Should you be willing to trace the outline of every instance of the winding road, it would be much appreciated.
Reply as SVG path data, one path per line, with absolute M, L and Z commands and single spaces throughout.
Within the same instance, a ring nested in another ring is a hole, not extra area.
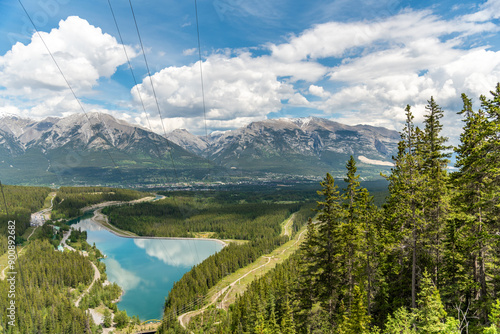
M 280 253 L 273 256 L 263 256 L 261 257 L 267 259 L 267 262 L 249 271 L 228 285 L 217 292 L 211 299 L 210 303 L 206 305 L 200 309 L 188 312 L 182 314 L 177 318 L 181 326 L 186 330 L 188 325 L 191 318 L 200 314 L 204 312 L 207 308 L 215 303 L 219 297 L 225 293 L 225 295 L 221 302 L 220 301 L 221 306 L 215 306 L 218 308 L 222 308 L 227 309 L 228 305 L 226 306 L 227 299 L 233 287 L 244 278 L 251 273 L 256 271 L 263 267 L 267 266 L 271 261 L 273 259 L 283 254 L 287 250 L 295 246 L 300 240 L 303 234 L 308 229 L 304 229 L 298 236 L 293 244 L 283 249 Z
M 75 306 L 78 307 L 82 298 L 90 291 L 96 281 L 100 279 L 101 276 L 99 271 L 97 267 L 94 263 L 90 261 L 90 262 L 94 269 L 94 277 L 92 282 L 89 286 L 79 297 L 75 302 Z

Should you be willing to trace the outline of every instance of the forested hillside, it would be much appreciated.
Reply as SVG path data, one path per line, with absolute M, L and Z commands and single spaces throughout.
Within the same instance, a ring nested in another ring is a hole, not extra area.
M 6 252 L 7 248 L 7 228 L 9 220 L 16 220 L 15 229 L 17 241 L 20 241 L 19 237 L 23 235 L 28 227 L 29 227 L 31 214 L 43 208 L 45 200 L 50 192 L 50 189 L 45 187 L 30 187 L 20 186 L 2 185 L 0 195 L 0 256 Z M 5 203 L 3 197 L 5 195 Z
M 133 221 L 139 227 L 152 225 L 157 229 L 151 229 L 155 234 L 164 231 L 156 226 L 174 226 L 173 235 L 179 234 L 184 235 L 190 231 L 197 231 L 214 232 L 217 237 L 224 236 L 228 238 L 244 238 L 250 242 L 241 244 L 232 243 L 196 266 L 175 283 L 167 298 L 164 313 L 164 317 L 168 323 L 167 327 L 176 325 L 176 316 L 180 314 L 203 306 L 203 297 L 208 291 L 212 287 L 225 276 L 253 262 L 262 255 L 269 253 L 277 247 L 289 240 L 289 236 L 282 235 L 281 224 L 295 211 L 292 229 L 292 234 L 302 227 L 309 217 L 315 215 L 312 203 L 298 204 L 270 204 L 257 203 L 229 204 L 215 203 L 210 200 L 198 204 L 199 211 L 185 211 L 197 199 L 193 198 L 177 197 L 176 202 L 178 207 L 173 205 L 173 198 L 159 201 L 152 205 L 145 203 L 139 205 L 110 208 L 106 210 L 113 218 L 112 222 L 126 221 L 131 222 L 128 228 L 133 228 Z M 182 215 L 192 213 L 183 222 Z M 216 215 L 218 211 L 220 214 L 218 220 Z M 138 211 L 131 209 L 139 207 Z M 192 227 L 200 226 L 197 230 Z M 153 223 L 159 220 L 159 224 Z M 140 229 L 135 233 L 141 233 Z M 195 221 L 196 225 L 190 224 Z
M 215 201 L 210 198 L 183 197 L 175 195 L 169 198 L 152 203 L 142 203 L 131 206 L 109 207 L 103 209 L 103 213 L 108 214 L 110 223 L 122 229 L 131 231 L 139 235 L 150 236 L 181 237 L 193 237 L 199 232 L 211 232 L 213 237 L 221 239 L 230 239 L 251 240 L 279 235 L 281 231 L 281 224 L 291 213 L 300 210 L 301 204 L 295 203 L 290 204 L 272 203 L 251 203 L 229 204 L 219 201 Z
M 7 322 L 12 320 L 7 318 L 7 312 L 2 312 L 0 327 L 14 334 L 35 333 L 90 333 L 93 326 L 92 320 L 87 316 L 84 310 L 75 307 L 70 297 L 69 290 L 90 284 L 94 272 L 90 263 L 81 255 L 75 252 L 57 252 L 49 242 L 37 240 L 29 244 L 24 255 L 17 259 L 15 272 L 17 272 L 15 298 L 16 314 L 14 326 L 6 326 Z M 6 310 L 10 300 L 9 293 L 10 282 L 6 280 L 0 280 L 0 303 L 2 310 Z
M 470 99 L 463 94 L 463 108 L 461 112 L 464 122 L 460 145 L 454 149 L 457 156 L 456 171 L 449 173 L 447 167 L 450 151 L 441 133 L 443 112 L 432 97 L 428 102 L 423 129 L 415 127 L 411 107 L 406 107 L 406 125 L 402 132 L 395 164 L 387 178 L 389 182 L 389 195 L 383 209 L 376 208 L 367 190 L 360 185 L 355 159 L 351 158 L 346 165 L 346 186 L 341 192 L 332 176 L 328 173 L 320 185 L 317 221 L 308 223 L 307 234 L 298 255 L 254 283 L 226 313 L 217 312 L 218 319 L 204 314 L 204 319 L 197 319 L 190 331 L 197 333 L 370 333 L 500 333 L 500 171 L 500 83 L 490 98 L 480 96 L 481 109 L 474 110 Z M 185 332 L 182 328 L 165 318 L 162 333 Z M 211 327 L 203 326 L 211 321 Z
M 73 218 L 82 215 L 83 213 L 81 209 L 87 206 L 108 201 L 129 201 L 148 196 L 149 194 L 133 190 L 127 189 L 100 187 L 60 187 L 54 200 L 54 205 L 51 217 L 54 220 L 62 218 Z

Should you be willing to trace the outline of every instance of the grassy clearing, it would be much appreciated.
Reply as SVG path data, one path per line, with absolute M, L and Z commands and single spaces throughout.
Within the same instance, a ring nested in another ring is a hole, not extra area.
M 216 234 L 216 232 L 195 232 L 193 233 L 195 238 L 214 238 Z
M 233 283 L 237 281 L 237 283 L 222 296 L 219 298 L 218 302 L 222 302 L 224 308 L 226 308 L 235 301 L 237 295 L 241 295 L 246 290 L 248 285 L 254 280 L 265 274 L 278 264 L 281 263 L 297 250 L 304 238 L 303 232 L 305 232 L 306 228 L 305 225 L 295 236 L 295 237 L 269 254 L 259 257 L 256 261 L 245 267 L 240 269 L 233 273 L 225 277 L 216 285 L 210 289 L 207 295 L 211 301 L 217 292 Z
M 244 240 L 230 239 L 226 239 L 222 240 L 222 241 L 228 244 L 231 243 L 237 244 L 239 245 L 244 244 L 249 242 L 248 240 Z
M 292 231 L 292 225 L 293 225 L 296 214 L 294 213 L 286 220 L 281 224 L 282 230 L 280 235 L 285 236 L 289 236 L 290 238 Z
M 52 199 L 56 196 L 56 192 L 51 192 L 45 199 L 43 209 L 49 209 L 51 207 L 51 203 Z

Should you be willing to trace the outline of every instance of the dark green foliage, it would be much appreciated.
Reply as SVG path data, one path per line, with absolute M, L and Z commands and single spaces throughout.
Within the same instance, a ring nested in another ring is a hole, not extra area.
M 362 334 L 368 334 L 369 332 L 370 318 L 367 314 L 365 299 L 362 292 L 359 287 L 360 286 L 355 286 L 353 293 L 353 297 L 351 309 L 350 313 L 345 311 L 342 315 L 342 321 L 338 327 L 338 332 L 344 334 L 353 334 L 357 333 Z
M 221 239 L 230 239 L 251 240 L 278 236 L 281 232 L 281 224 L 291 213 L 300 209 L 302 204 L 251 203 L 227 204 L 208 198 L 184 197 L 176 196 L 152 203 L 142 203 L 131 206 L 109 207 L 102 211 L 109 216 L 110 223 L 122 229 L 131 231 L 139 235 L 150 236 L 181 237 L 193 237 L 195 232 L 213 232 L 215 237 Z
M 320 185 L 317 221 L 309 220 L 306 237 L 298 252 L 260 278 L 253 281 L 227 312 L 212 306 L 206 315 L 213 318 L 193 321 L 188 330 L 196 333 L 397 333 L 402 334 L 447 333 L 498 333 L 500 329 L 500 235 L 500 84 L 490 98 L 480 97 L 482 110 L 474 111 L 469 97 L 463 96 L 464 129 L 460 146 L 456 148 L 458 170 L 449 176 L 446 167 L 449 153 L 445 138 L 441 136 L 443 112 L 432 97 L 429 101 L 422 130 L 414 125 L 410 106 L 406 108 L 406 121 L 394 166 L 389 177 L 389 195 L 382 211 L 376 208 L 368 191 L 361 186 L 354 158 L 348 160 L 342 194 L 338 189 L 338 182 L 328 173 Z M 225 194 L 216 196 L 202 196 L 185 194 L 156 203 L 149 203 L 134 207 L 111 208 L 107 211 L 115 223 L 144 234 L 177 235 L 190 235 L 197 232 L 215 232 L 218 237 L 246 238 L 252 241 L 242 245 L 232 244 L 195 267 L 175 284 L 165 304 L 165 314 L 160 333 L 186 333 L 175 320 L 179 314 L 202 306 L 205 293 L 226 274 L 244 266 L 288 239 L 280 236 L 280 224 L 294 210 L 298 220 L 305 222 L 310 213 L 295 201 L 275 203 L 247 194 Z M 94 291 L 99 300 L 110 300 L 104 292 Z M 98 303 L 90 297 L 83 303 Z
M 111 313 L 107 307 L 104 311 L 103 315 L 104 317 L 103 322 L 103 326 L 104 328 L 108 328 L 111 327 L 112 323 Z
M 54 200 L 54 204 L 51 218 L 54 220 L 62 218 L 69 218 L 78 217 L 84 213 L 80 210 L 84 207 L 98 203 L 109 201 L 129 201 L 148 196 L 149 194 L 128 189 L 97 187 L 60 187 Z
M 281 224 L 296 210 L 292 231 L 298 230 L 308 218 L 315 214 L 311 209 L 311 205 L 307 204 L 251 203 L 225 204 L 216 198 L 199 198 L 195 196 L 182 196 L 159 201 L 151 205 L 147 203 L 139 205 L 137 212 L 130 207 L 113 208 L 105 211 L 112 217 L 117 213 L 121 214 L 112 221 L 122 221 L 131 216 L 136 221 L 136 225 L 149 227 L 154 224 L 154 220 L 163 222 L 155 225 L 155 236 L 168 229 L 177 231 L 175 235 L 184 235 L 189 232 L 215 232 L 217 237 L 250 239 L 250 243 L 240 244 L 230 244 L 218 253 L 211 256 L 183 276 L 179 281 L 175 283 L 166 300 L 163 328 L 173 330 L 176 326 L 176 318 L 179 314 L 203 306 L 203 297 L 211 287 L 215 285 L 221 278 L 251 263 L 264 254 L 270 253 L 274 249 L 287 241 L 290 237 L 280 236 L 281 230 Z M 189 209 L 194 206 L 200 209 L 196 211 Z
M 174 285 L 167 298 L 165 305 L 164 319 L 168 321 L 185 312 L 202 306 L 202 298 L 208 291 L 213 286 L 223 277 L 251 263 L 264 254 L 268 253 L 286 241 L 285 237 L 278 237 L 273 239 L 271 238 L 255 240 L 249 243 L 240 245 L 234 244 L 229 245 L 216 254 L 212 255 L 201 263 L 195 266 L 178 281 Z
M 17 260 L 21 263 L 22 272 L 18 265 L 15 271 L 18 271 L 16 293 L 16 323 L 12 333 L 45 333 L 49 334 L 56 333 L 90 333 L 92 322 L 82 309 L 75 308 L 68 292 L 70 288 L 76 288 L 80 285 L 89 285 L 93 277 L 93 270 L 89 261 L 79 254 L 72 252 L 59 253 L 46 241 L 33 241 L 28 245 L 24 255 Z M 8 282 L 4 279 L 0 284 L 0 306 L 3 311 L 9 301 L 7 292 Z M 2 312 L 2 324 L 6 323 L 6 314 Z
M 119 329 L 123 328 L 127 326 L 130 320 L 125 310 L 123 311 L 119 311 L 115 312 L 115 316 L 114 316 L 113 320 L 117 328 Z
M 43 208 L 44 202 L 50 191 L 50 189 L 45 187 L 30 187 L 20 186 L 2 185 L 7 205 L 7 211 L 1 192 L 0 195 L 0 240 L 4 238 L 2 236 L 7 234 L 7 222 L 10 220 L 15 220 L 16 224 L 16 236 L 20 236 L 24 234 L 26 230 L 30 225 L 31 214 L 38 211 Z M 0 241 L 0 255 L 3 254 L 2 242 Z M 9 215 L 6 214 L 8 210 Z
M 423 131 L 414 125 L 410 106 L 406 108 L 407 120 L 389 180 L 389 196 L 382 212 L 375 209 L 368 192 L 359 185 L 354 158 L 348 161 L 344 192 L 340 195 L 335 180 L 328 174 L 321 184 L 317 222 L 309 221 L 306 238 L 298 254 L 253 283 L 231 308 L 225 317 L 231 320 L 222 322 L 211 332 L 252 333 L 268 333 L 286 330 L 299 333 L 382 333 L 414 334 L 435 333 L 498 333 L 500 329 L 500 303 L 498 299 L 500 284 L 500 164 L 500 83 L 490 98 L 480 97 L 482 110 L 474 111 L 471 100 L 463 96 L 464 129 L 460 146 L 456 149 L 458 170 L 449 177 L 446 170 L 449 154 L 445 138 L 441 136 L 443 112 L 432 97 L 428 102 Z
M 329 314 L 331 319 L 333 320 L 334 313 L 345 294 L 349 284 L 345 272 L 347 261 L 347 255 L 341 251 L 346 246 L 344 236 L 341 231 L 344 213 L 341 208 L 340 198 L 338 187 L 334 184 L 334 180 L 329 173 L 321 184 L 323 189 L 319 193 L 324 199 L 318 202 L 318 208 L 319 214 L 317 218 L 319 222 L 318 233 L 315 242 L 317 246 L 315 254 L 308 254 L 309 257 L 313 257 L 316 271 L 313 273 L 317 278 L 315 282 L 314 289 L 315 294 Z
M 82 309 L 95 308 L 103 304 L 106 306 L 111 306 L 112 301 L 117 300 L 120 296 L 123 290 L 115 283 L 110 284 L 103 287 L 104 280 L 102 277 L 101 280 L 96 282 L 93 286 L 89 293 L 84 296 L 80 302 L 79 307 Z
M 291 287 L 297 286 L 296 285 L 299 274 L 297 268 L 299 261 L 298 256 L 293 256 L 279 265 L 262 277 L 252 282 L 245 293 L 230 307 L 231 321 L 229 328 L 230 332 L 235 333 L 239 326 L 245 332 L 253 332 L 256 327 L 263 324 L 268 330 L 275 329 L 269 333 L 275 333 L 278 329 L 283 333 L 292 333 L 295 329 L 295 324 L 294 315 L 292 311 L 292 301 L 295 300 L 294 293 Z
M 450 250 L 449 258 L 455 262 L 461 270 L 453 273 L 453 278 L 457 283 L 459 290 L 458 296 L 471 311 L 479 313 L 481 323 L 487 322 L 487 308 L 493 298 L 498 297 L 499 281 L 498 256 L 500 249 L 499 238 L 496 234 L 499 230 L 499 203 L 500 185 L 498 171 L 500 155 L 500 144 L 499 140 L 500 124 L 498 113 L 500 102 L 500 85 L 497 85 L 496 90 L 492 92 L 493 98 L 480 97 L 482 109 L 474 112 L 472 102 L 466 95 L 462 95 L 464 106 L 460 113 L 464 118 L 464 130 L 461 136 L 461 145 L 455 149 L 457 156 L 456 166 L 460 169 L 452 175 L 454 189 L 453 200 L 455 212 L 452 218 L 454 237 L 456 247 Z

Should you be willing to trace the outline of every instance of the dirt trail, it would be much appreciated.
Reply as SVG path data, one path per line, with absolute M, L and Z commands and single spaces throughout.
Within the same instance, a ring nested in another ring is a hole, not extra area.
M 197 315 L 202 313 L 210 306 L 215 303 L 220 296 L 230 287 L 226 285 L 226 287 L 217 292 L 211 299 L 211 302 L 200 309 L 184 313 L 179 316 L 178 315 L 178 320 L 181 326 L 185 329 L 187 329 L 187 325 L 188 325 L 191 318 Z
M 229 306 L 229 304 L 226 305 L 227 298 L 230 294 L 232 289 L 236 283 L 237 283 L 246 276 L 252 272 L 253 272 L 269 264 L 271 260 L 283 254 L 284 252 L 293 247 L 299 242 L 302 235 L 307 230 L 303 230 L 299 235 L 297 239 L 293 244 L 288 247 L 284 248 L 280 253 L 274 256 L 268 257 L 270 256 L 263 256 L 263 258 L 267 258 L 268 260 L 266 263 L 250 271 L 232 283 L 230 285 L 230 289 L 226 294 L 223 299 L 221 303 L 222 307 L 223 308 L 227 310 Z
M 94 263 L 90 261 L 90 262 L 94 269 L 94 277 L 92 282 L 89 286 L 79 297 L 75 302 L 75 307 L 78 307 L 82 298 L 83 298 L 85 294 L 88 294 L 90 290 L 93 286 L 96 281 L 100 279 L 101 276 L 99 271 L 97 267 Z
M 221 302 L 221 306 L 217 306 L 217 308 L 222 308 L 226 309 L 230 306 L 227 303 L 227 298 L 231 292 L 232 288 L 240 281 L 248 275 L 271 263 L 271 260 L 283 254 L 284 252 L 293 247 L 299 242 L 303 234 L 303 233 L 307 231 L 305 228 L 298 236 L 293 244 L 283 249 L 279 254 L 272 256 L 263 256 L 261 257 L 267 259 L 267 262 L 247 272 L 242 276 L 235 280 L 227 286 L 220 290 L 211 298 L 211 302 L 202 308 L 198 310 L 192 311 L 182 314 L 178 316 L 178 320 L 181 326 L 186 330 L 188 325 L 191 318 L 200 314 L 204 312 L 207 308 L 215 303 L 219 297 L 225 293 L 225 295 Z
M 104 202 L 85 207 L 81 209 L 83 212 L 90 211 L 97 209 L 102 208 L 109 206 L 113 206 L 127 204 L 135 204 L 144 202 L 149 201 L 153 201 L 157 197 L 153 197 L 149 196 L 151 197 L 144 197 L 136 200 L 128 201 L 112 201 Z
M 283 227 L 282 235 L 288 236 L 290 239 L 292 234 L 291 228 L 293 224 L 296 214 L 297 213 L 293 213 L 286 222 Z

